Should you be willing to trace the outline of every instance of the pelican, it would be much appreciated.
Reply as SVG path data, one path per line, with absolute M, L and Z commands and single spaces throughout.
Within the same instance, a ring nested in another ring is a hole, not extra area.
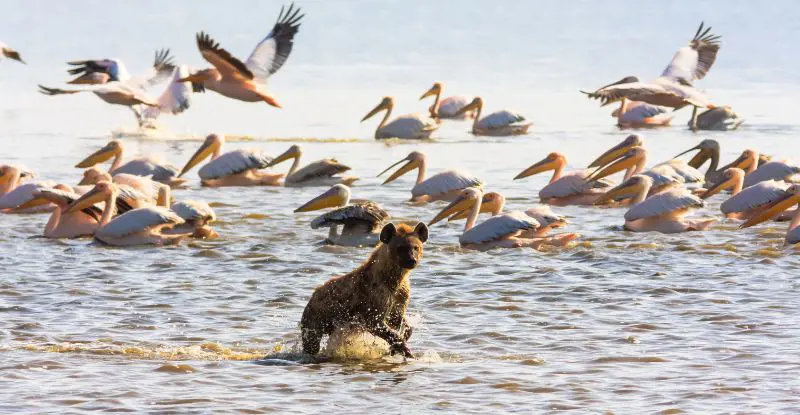
M 168 233 L 183 234 L 190 233 L 193 238 L 204 239 L 212 239 L 216 238 L 220 235 L 212 228 L 209 225 L 217 220 L 216 214 L 207 202 L 196 200 L 187 200 L 172 202 L 171 191 L 168 186 L 161 185 L 158 192 L 157 202 L 157 206 L 161 207 L 168 208 L 184 220 L 185 223 L 176 225 L 171 229 L 164 232 Z
M 384 117 L 376 129 L 375 134 L 375 139 L 401 138 L 402 139 L 428 139 L 439 127 L 435 119 L 418 114 L 414 114 L 402 115 L 389 121 L 394 105 L 394 99 L 387 96 L 360 121 L 363 122 L 375 115 L 385 110 Z
M 216 92 L 226 97 L 245 102 L 264 102 L 274 107 L 281 108 L 281 106 L 266 88 L 267 79 L 282 67 L 290 55 L 293 48 L 293 40 L 300 26 L 300 20 L 305 16 L 300 14 L 300 8 L 295 9 L 293 2 L 285 12 L 283 6 L 277 20 L 271 31 L 255 48 L 249 57 L 244 63 L 224 49 L 206 33 L 201 32 L 196 35 L 197 46 L 204 59 L 214 67 L 197 71 L 181 80 L 199 84 L 205 88 Z
M 761 212 L 763 208 L 784 197 L 791 185 L 785 181 L 768 180 L 757 183 L 747 188 L 743 187 L 746 172 L 740 168 L 733 167 L 725 170 L 722 179 L 714 186 L 710 188 L 701 196 L 704 200 L 726 189 L 732 189 L 732 196 L 721 205 L 720 210 L 730 219 L 746 220 Z
M 443 87 L 441 82 L 435 82 L 432 87 L 421 96 L 420 101 L 430 96 L 435 96 L 434 102 L 429 109 L 430 118 L 435 119 L 472 119 L 476 116 L 474 112 L 468 112 L 457 115 L 458 111 L 469 103 L 470 99 L 466 96 L 453 96 L 441 98 Z
M 743 186 L 746 188 L 763 181 L 770 180 L 784 180 L 788 182 L 798 182 L 797 177 L 793 177 L 800 172 L 800 167 L 792 163 L 785 161 L 770 161 L 760 165 L 760 166 L 754 171 L 745 177 Z
M 638 101 L 631 101 L 624 97 L 620 101 L 620 107 L 616 109 L 612 112 L 612 116 L 617 118 L 617 123 L 620 128 L 649 128 L 665 126 L 670 126 L 673 116 L 669 113 L 667 108 L 653 105 Z
M 102 170 L 98 166 L 94 166 L 84 171 L 82 180 L 78 184 L 79 187 L 86 186 L 93 186 L 102 181 L 111 181 L 117 185 L 126 186 L 138 192 L 148 200 L 153 203 L 157 200 L 159 189 L 165 186 L 161 183 L 154 181 L 147 176 L 140 176 L 124 173 L 111 174 Z
M 652 178 L 648 176 L 637 174 L 609 191 L 596 203 L 604 203 L 610 200 L 617 200 L 621 198 L 633 198 L 631 207 L 625 214 L 625 230 L 637 232 L 648 232 L 675 233 L 704 230 L 708 228 L 716 220 L 688 220 L 683 217 L 692 209 L 703 207 L 705 202 L 687 189 L 675 188 L 666 190 L 648 197 L 654 183 Z
M 481 223 L 476 225 L 477 220 L 481 209 L 482 193 L 481 189 L 472 187 L 462 190 L 456 198 L 430 221 L 430 226 L 450 216 L 456 215 L 465 210 L 469 210 L 469 215 L 463 233 L 459 239 L 460 245 L 466 249 L 483 251 L 498 248 L 513 248 L 528 247 L 537 248 L 546 243 L 553 242 L 563 245 L 574 239 L 576 235 L 556 239 L 552 238 L 539 238 L 535 239 L 520 237 L 523 233 L 537 230 L 542 226 L 539 222 L 522 212 L 510 212 L 493 216 Z
M 380 231 L 387 220 L 392 216 L 377 203 L 367 200 L 351 200 L 351 189 L 343 184 L 336 184 L 325 192 L 309 201 L 295 210 L 294 213 L 314 211 L 329 208 L 337 208 L 319 216 L 311 222 L 311 229 L 329 227 L 329 234 L 325 242 L 332 245 L 351 246 L 375 246 L 379 240 Z M 340 235 L 337 229 L 339 225 L 344 226 Z
M 481 114 L 483 107 L 483 101 L 480 97 L 476 97 L 469 103 L 456 112 L 456 116 L 460 116 L 469 112 L 475 110 L 475 114 L 472 129 L 473 135 L 490 136 L 506 136 L 526 134 L 532 123 L 526 121 L 522 115 L 509 110 L 502 110 L 491 113 L 481 118 Z
M 153 129 L 157 128 L 157 119 L 166 114 L 178 115 L 189 109 L 191 102 L 191 97 L 193 92 L 202 92 L 203 88 L 201 84 L 183 82 L 182 79 L 190 75 L 189 68 L 185 65 L 179 65 L 173 70 L 172 79 L 156 101 L 157 105 L 153 106 L 144 105 L 137 107 L 132 107 L 138 123 L 140 127 L 149 128 Z
M 239 149 L 220 154 L 225 140 L 224 135 L 212 133 L 206 137 L 205 141 L 189 160 L 178 175 L 179 178 L 207 158 L 212 158 L 209 162 L 199 170 L 198 174 L 203 185 L 211 187 L 234 186 L 279 186 L 284 175 L 265 172 L 260 170 L 267 168 L 272 159 L 261 151 L 256 149 Z
M 51 212 L 54 206 L 49 201 L 43 200 L 34 201 L 36 192 L 42 189 L 48 189 L 56 187 L 55 181 L 37 181 L 35 182 L 28 182 L 18 185 L 12 190 L 0 197 L 0 212 L 9 213 L 34 213 Z
M 536 229 L 532 229 L 519 234 L 523 238 L 539 238 L 547 236 L 553 229 L 560 228 L 568 224 L 567 218 L 554 213 L 548 205 L 537 205 L 524 211 L 524 213 L 537 221 L 541 225 Z M 480 213 L 488 213 L 495 217 L 502 213 L 505 205 L 505 198 L 500 192 L 488 192 L 483 194 L 480 209 Z M 448 218 L 448 222 L 456 220 L 467 219 L 469 214 L 469 210 L 462 210 L 461 212 L 453 215 Z
M 310 163 L 302 168 L 298 169 L 302 153 L 302 148 L 296 144 L 291 146 L 288 150 L 271 161 L 267 166 L 271 167 L 290 159 L 294 159 L 284 181 L 284 185 L 288 187 L 313 186 L 330 186 L 334 184 L 341 183 L 349 186 L 360 178 L 353 176 L 336 176 L 339 174 L 349 171 L 351 168 L 338 162 L 336 159 L 323 159 Z
M 532 165 L 514 177 L 514 181 L 553 169 L 554 172 L 548 184 L 539 191 L 540 200 L 544 203 L 563 206 L 568 205 L 592 205 L 596 199 L 602 195 L 613 183 L 606 179 L 594 180 L 586 180 L 590 174 L 590 170 L 577 170 L 562 174 L 567 164 L 566 156 L 557 152 L 553 152 L 540 161 Z
M 21 207 L 35 206 L 37 201 L 42 201 L 53 204 L 55 207 L 44 229 L 44 237 L 53 239 L 68 238 L 75 238 L 91 236 L 95 233 L 103 211 L 95 205 L 89 206 L 83 209 L 65 213 L 71 203 L 81 197 L 66 185 L 60 188 L 41 188 L 33 194 L 34 198 Z
M 639 101 L 654 105 L 678 109 L 688 105 L 710 108 L 715 108 L 703 94 L 692 86 L 692 81 L 703 79 L 714 63 L 720 47 L 719 37 L 710 33 L 711 27 L 705 28 L 702 22 L 695 35 L 688 45 L 681 48 L 677 51 L 670 63 L 660 76 L 651 82 L 640 82 L 636 76 L 628 76 L 619 81 L 605 86 L 593 92 L 583 92 L 590 98 L 601 100 L 603 106 L 625 98 L 634 101 Z M 697 123 L 693 116 L 693 124 Z
M 0 52 L 2 52 L 2 57 L 17 61 L 23 64 L 27 64 L 22 59 L 18 51 L 14 50 L 4 43 L 0 41 Z
M 0 198 L 1 198 L 16 188 L 28 178 L 33 176 L 33 173 L 26 169 L 25 167 L 17 165 L 0 165 Z
M 119 140 L 112 140 L 103 147 L 90 155 L 76 165 L 77 168 L 89 168 L 95 165 L 106 161 L 114 157 L 112 164 L 108 171 L 113 175 L 121 173 L 125 173 L 138 176 L 150 176 L 152 180 L 172 186 L 179 186 L 184 184 L 187 180 L 179 178 L 177 169 L 173 166 L 159 161 L 149 157 L 142 157 L 130 160 L 123 164 L 124 154 L 124 146 Z
M 426 157 L 423 152 L 413 151 L 405 158 L 395 163 L 379 174 L 380 176 L 401 163 L 407 162 L 386 179 L 383 184 L 388 184 L 414 169 L 418 169 L 416 184 L 411 190 L 412 197 L 410 201 L 417 204 L 422 204 L 440 200 L 451 201 L 459 195 L 461 191 L 467 188 L 484 186 L 482 181 L 466 172 L 454 170 L 449 170 L 438 173 L 426 179 Z
M 739 227 L 743 228 L 747 228 L 771 219 L 781 214 L 791 207 L 800 204 L 800 185 L 795 184 L 786 190 L 785 194 L 766 208 L 761 212 L 748 220 Z M 787 245 L 800 243 L 800 207 L 795 209 L 785 237 L 785 242 Z
M 105 202 L 103 212 L 94 235 L 96 239 L 109 245 L 121 246 L 140 245 L 169 245 L 176 244 L 191 233 L 191 231 L 177 234 L 167 232 L 176 226 L 184 224 L 184 220 L 173 212 L 166 208 L 153 206 L 134 209 L 113 218 L 117 198 L 119 191 L 115 184 L 105 181 L 99 183 L 91 190 L 70 204 L 64 214 L 68 214 L 94 206 L 97 202 Z
M 692 117 L 688 123 L 689 128 L 695 131 L 700 130 L 705 130 L 728 131 L 737 129 L 745 120 L 732 110 L 730 106 L 719 106 L 707 110 L 697 116 L 697 107 L 694 107 Z
M 736 167 L 746 169 L 745 173 L 748 174 L 753 172 L 758 167 L 760 156 L 755 150 L 748 149 L 744 150 L 740 156 L 732 162 L 722 167 L 718 167 L 720 159 L 720 147 L 718 141 L 711 139 L 705 139 L 696 146 L 685 151 L 672 158 L 675 159 L 687 153 L 694 151 L 698 151 L 687 164 L 695 169 L 699 169 L 706 161 L 710 161 L 706 172 L 704 176 L 705 186 L 709 187 L 714 185 L 723 179 L 724 172 L 729 168 Z

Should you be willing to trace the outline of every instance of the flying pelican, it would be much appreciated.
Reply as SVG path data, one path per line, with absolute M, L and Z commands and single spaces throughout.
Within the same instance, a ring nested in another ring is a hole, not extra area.
M 95 205 L 68 213 L 64 213 L 70 204 L 81 197 L 66 185 L 59 188 L 41 188 L 33 194 L 34 198 L 21 207 L 35 206 L 37 201 L 43 201 L 56 205 L 44 229 L 44 236 L 51 239 L 72 238 L 91 236 L 95 233 L 103 210 Z
M 211 157 L 210 161 L 197 172 L 204 186 L 214 187 L 229 186 L 280 186 L 283 174 L 268 173 L 260 170 L 267 168 L 272 159 L 261 151 L 256 149 L 239 149 L 220 154 L 225 139 L 224 135 L 212 133 L 206 137 L 205 141 L 189 160 L 178 175 L 179 178 L 207 158 Z
M 514 177 L 514 181 L 553 169 L 554 172 L 548 184 L 539 191 L 540 200 L 544 203 L 563 206 L 568 205 L 592 205 L 596 199 L 602 195 L 613 183 L 606 179 L 596 180 L 586 180 L 591 172 L 587 170 L 577 170 L 562 174 L 567 164 L 566 156 L 557 152 L 553 152 L 540 161 L 532 165 Z
M 626 98 L 620 100 L 620 107 L 614 110 L 611 115 L 617 119 L 617 123 L 620 128 L 649 128 L 665 126 L 670 126 L 673 116 L 669 113 L 667 108 L 653 105 L 638 101 L 631 101 Z
M 634 101 L 639 101 L 654 105 L 678 109 L 688 105 L 710 108 L 715 108 L 703 94 L 692 86 L 692 81 L 703 79 L 714 63 L 720 47 L 719 37 L 710 33 L 711 27 L 705 28 L 702 22 L 695 35 L 688 45 L 681 48 L 677 51 L 670 63 L 660 76 L 651 82 L 640 82 L 636 76 L 628 76 L 619 81 L 605 86 L 593 92 L 584 92 L 588 97 L 601 100 L 603 106 L 625 98 Z M 695 116 L 692 123 L 696 124 Z
M 0 52 L 2 52 L 2 56 L 9 59 L 17 61 L 21 63 L 26 64 L 22 59 L 19 53 L 2 42 L 0 42 Z
M 459 239 L 460 244 L 463 248 L 483 251 L 495 248 L 512 248 L 529 247 L 536 248 L 548 242 L 564 245 L 575 239 L 576 235 L 560 238 L 542 238 L 532 239 L 519 236 L 526 231 L 535 231 L 542 227 L 540 223 L 523 212 L 510 212 L 493 216 L 481 223 L 476 225 L 481 208 L 482 192 L 479 188 L 470 187 L 462 190 L 456 198 L 430 221 L 430 226 L 450 216 L 456 215 L 465 210 L 469 210 L 469 215 L 463 233 Z
M 294 212 L 307 212 L 330 208 L 337 208 L 315 218 L 311 223 L 311 229 L 329 227 L 329 235 L 325 242 L 332 245 L 351 246 L 375 246 L 379 240 L 380 231 L 387 220 L 392 216 L 377 203 L 367 200 L 351 200 L 351 189 L 343 184 L 336 184 L 325 192 L 299 207 Z M 339 225 L 344 226 L 340 235 L 337 229 Z
M 76 165 L 77 168 L 89 168 L 95 165 L 106 161 L 114 157 L 112 164 L 108 171 L 113 175 L 124 173 L 139 176 L 151 176 L 152 180 L 172 186 L 179 186 L 184 184 L 187 180 L 179 178 L 177 169 L 172 165 L 160 162 L 150 157 L 142 157 L 133 159 L 123 163 L 124 155 L 124 146 L 119 140 L 112 140 L 103 147 L 90 155 Z
M 625 214 L 625 229 L 629 231 L 642 232 L 676 233 L 701 230 L 707 229 L 716 220 L 688 220 L 683 217 L 692 209 L 703 207 L 705 202 L 687 189 L 679 188 L 674 188 L 666 190 L 648 197 L 654 180 L 648 176 L 637 174 L 606 193 L 597 203 L 604 203 L 610 200 L 617 200 L 621 198 L 633 198 L 631 207 Z
M 100 182 L 91 190 L 70 204 L 64 214 L 68 214 L 94 206 L 97 202 L 105 202 L 103 212 L 94 235 L 96 239 L 109 245 L 121 246 L 138 245 L 169 245 L 176 244 L 191 233 L 190 230 L 180 234 L 166 233 L 175 226 L 184 224 L 184 220 L 169 209 L 153 206 L 134 209 L 113 218 L 114 208 L 119 191 L 116 185 L 110 182 Z
M 156 122 L 159 117 L 166 114 L 178 115 L 188 110 L 191 104 L 191 97 L 193 92 L 202 92 L 203 88 L 201 84 L 183 82 L 182 79 L 190 75 L 189 68 L 185 65 L 180 65 L 175 67 L 172 75 L 172 79 L 156 101 L 157 106 L 150 106 L 144 105 L 136 107 L 132 107 L 138 123 L 140 127 L 155 129 L 157 126 Z
M 797 174 L 800 173 L 800 167 L 787 161 L 769 161 L 769 162 L 762 164 L 754 171 L 746 176 L 743 184 L 745 188 L 749 187 L 757 183 L 768 180 L 782 180 L 793 183 L 798 181 Z
M 526 121 L 522 115 L 509 110 L 502 110 L 491 113 L 481 118 L 481 114 L 483 107 L 483 101 L 480 97 L 476 97 L 469 103 L 456 112 L 456 116 L 460 116 L 469 112 L 475 110 L 475 114 L 472 129 L 473 135 L 490 136 L 505 136 L 526 134 L 532 123 Z
M 412 197 L 410 201 L 417 204 L 422 204 L 439 200 L 451 201 L 459 195 L 461 191 L 467 188 L 484 186 L 482 181 L 466 172 L 455 170 L 449 170 L 438 173 L 426 179 L 426 157 L 423 152 L 413 151 L 405 158 L 395 163 L 379 174 L 380 176 L 401 163 L 407 162 L 386 179 L 383 184 L 388 184 L 414 169 L 418 169 L 416 184 L 411 190 Z
M 430 138 L 431 134 L 439 128 L 438 124 L 435 119 L 424 116 L 420 114 L 409 114 L 400 116 L 388 121 L 394 106 L 394 102 L 393 98 L 387 96 L 360 121 L 363 122 L 382 111 L 386 110 L 384 117 L 376 129 L 375 134 L 375 139 L 401 138 L 402 139 L 426 139 Z
M 568 224 L 567 220 L 564 216 L 556 215 L 548 205 L 537 205 L 524 211 L 525 214 L 533 218 L 540 224 L 539 228 L 525 231 L 519 235 L 523 238 L 539 238 L 547 236 L 553 229 L 560 228 Z M 480 209 L 480 213 L 488 213 L 495 217 L 502 213 L 505 205 L 505 198 L 500 192 L 488 192 L 483 194 Z M 468 219 L 469 210 L 462 210 L 461 212 L 453 215 L 448 218 L 448 222 L 456 220 Z
M 739 227 L 743 228 L 747 228 L 771 219 L 781 214 L 791 207 L 800 204 L 800 185 L 795 184 L 788 188 L 782 197 L 766 208 L 762 212 L 748 220 Z M 800 207 L 795 209 L 785 237 L 785 242 L 787 245 L 800 243 Z
M 721 181 L 706 191 L 701 197 L 707 199 L 725 189 L 732 189 L 732 196 L 722 204 L 720 208 L 727 218 L 734 219 L 746 220 L 761 212 L 763 208 L 784 197 L 791 185 L 785 181 L 768 180 L 757 183 L 747 188 L 743 187 L 746 172 L 740 168 L 733 167 L 725 170 Z
M 351 168 L 338 162 L 336 159 L 323 159 L 310 163 L 302 168 L 298 169 L 302 153 L 302 148 L 296 144 L 291 146 L 288 150 L 271 161 L 267 166 L 271 167 L 290 159 L 294 159 L 284 181 L 284 185 L 288 187 L 313 186 L 330 186 L 334 184 L 341 183 L 349 186 L 359 179 L 357 176 L 336 176 L 339 174 L 351 170 Z
M 421 96 L 420 101 L 430 96 L 435 96 L 434 102 L 429 109 L 430 118 L 437 119 L 471 119 L 475 117 L 475 112 L 469 112 L 456 115 L 458 111 L 469 103 L 470 99 L 466 96 L 453 96 L 441 98 L 443 87 L 441 82 L 435 82 L 432 87 Z
M 728 131 L 737 129 L 745 120 L 732 110 L 730 106 L 719 106 L 707 110 L 697 115 L 698 108 L 693 106 L 693 112 L 692 117 L 687 124 L 693 131 L 702 130 Z
M 204 59 L 214 67 L 197 71 L 181 80 L 200 84 L 205 88 L 230 98 L 246 102 L 264 102 L 279 109 L 281 106 L 266 88 L 267 79 L 282 67 L 288 58 L 293 48 L 293 40 L 300 26 L 300 20 L 305 16 L 300 14 L 300 8 L 295 9 L 293 2 L 285 13 L 283 5 L 272 31 L 255 47 L 249 58 L 244 63 L 224 49 L 206 33 L 201 32 L 196 35 L 198 48 Z

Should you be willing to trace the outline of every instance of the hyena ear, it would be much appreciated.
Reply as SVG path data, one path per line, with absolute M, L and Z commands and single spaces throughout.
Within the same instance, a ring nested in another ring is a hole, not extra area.
M 427 226 L 422 222 L 421 222 L 416 225 L 414 232 L 418 235 L 418 237 L 422 243 L 425 243 L 428 239 L 429 235 L 429 231 Z
M 389 223 L 385 225 L 380 234 L 380 241 L 385 244 L 389 243 L 396 233 L 396 228 L 393 223 Z

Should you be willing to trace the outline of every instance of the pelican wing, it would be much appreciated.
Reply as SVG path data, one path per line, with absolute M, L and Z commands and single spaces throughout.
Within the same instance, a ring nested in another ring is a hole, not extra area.
M 35 195 L 35 197 L 39 197 L 55 203 L 60 203 L 68 205 L 80 198 L 80 195 L 74 192 L 67 191 L 53 188 L 41 188 Z M 103 212 L 101 206 L 96 205 L 83 209 L 81 211 L 94 219 L 94 220 L 99 221 Z
M 302 182 L 318 178 L 323 178 L 335 176 L 337 174 L 345 172 L 352 169 L 350 167 L 340 163 L 335 159 L 323 159 L 309 164 L 298 170 L 289 177 L 290 181 L 295 182 Z
M 674 80 L 687 83 L 704 78 L 707 73 L 715 62 L 716 56 L 720 48 L 719 36 L 710 33 L 711 27 L 704 28 L 704 24 L 701 23 L 695 35 L 688 45 L 679 49 L 674 56 L 672 60 L 663 72 L 661 76 L 673 79 Z
M 561 222 L 565 223 L 567 219 L 563 216 L 555 214 L 549 206 L 545 205 L 538 205 L 533 207 L 526 210 L 525 214 L 533 218 L 543 227 L 549 226 L 555 223 Z
M 800 167 L 792 165 L 783 161 L 771 161 L 761 165 L 753 172 L 745 176 L 744 183 L 745 188 L 749 187 L 763 181 L 772 180 L 783 180 L 789 176 L 800 173 Z
M 475 244 L 480 244 L 500 239 L 517 233 L 521 231 L 533 229 L 537 229 L 541 226 L 536 220 L 522 212 L 515 211 L 492 217 L 463 233 L 459 240 L 462 245 Z
M 721 207 L 721 211 L 725 214 L 741 212 L 762 207 L 775 201 L 785 196 L 787 190 L 790 186 L 788 182 L 773 180 L 766 180 L 745 188 L 740 192 L 722 203 Z
M 379 130 L 379 134 L 381 138 L 413 138 L 418 137 L 426 133 L 437 129 L 438 125 L 432 118 L 418 114 L 410 114 L 400 116 L 392 120 Z
M 430 195 L 434 196 L 456 190 L 459 190 L 471 187 L 481 187 L 484 182 L 466 172 L 455 170 L 449 170 L 434 175 L 413 187 L 411 191 L 412 196 L 416 197 L 426 195 Z
M 703 207 L 704 201 L 685 189 L 673 189 L 652 196 L 646 199 L 642 202 L 634 206 L 625 213 L 625 220 L 630 221 L 667 215 L 680 210 Z
M 560 198 L 590 193 L 601 192 L 614 184 L 606 178 L 599 180 L 586 182 L 585 178 L 591 173 L 587 170 L 580 170 L 567 173 L 554 182 L 547 185 L 540 190 L 539 195 L 540 199 L 556 198 Z
M 705 111 L 697 116 L 697 127 L 702 130 L 717 130 L 724 131 L 733 130 L 739 127 L 745 120 L 742 118 L 729 107 L 725 106 L 720 106 Z M 692 122 L 690 119 L 688 123 L 690 127 Z
M 204 59 L 213 65 L 219 71 L 223 78 L 242 78 L 251 80 L 255 77 L 248 67 L 238 59 L 232 55 L 226 50 L 219 47 L 219 43 L 213 40 L 209 35 L 204 32 L 199 32 L 196 37 L 198 47 Z
M 188 82 L 179 82 L 179 80 L 190 75 L 188 66 L 180 65 L 173 70 L 172 80 L 157 100 L 158 106 L 145 108 L 141 113 L 140 118 L 142 122 L 151 122 L 158 118 L 161 114 L 167 113 L 172 114 L 178 114 L 183 112 L 189 108 L 190 104 L 190 100 L 193 90 L 193 85 Z
M 452 117 L 462 108 L 468 104 L 472 100 L 468 97 L 464 96 L 450 96 L 452 97 L 447 97 L 441 100 L 438 112 L 440 117 L 448 118 Z
M 215 213 L 211 207 L 205 201 L 189 200 L 177 202 L 171 205 L 170 209 L 187 222 L 199 222 L 206 223 L 215 221 L 216 217 Z
M 795 244 L 800 243 L 800 227 L 796 227 L 789 230 L 786 235 L 786 239 L 785 239 L 787 244 Z
M 264 154 L 260 150 L 246 149 L 237 149 L 223 154 L 205 165 L 200 169 L 198 173 L 202 180 L 208 180 L 217 179 L 241 173 L 249 170 L 266 168 L 272 158 Z
M 39 182 L 26 183 L 19 186 L 13 190 L 0 197 L 0 209 L 14 209 L 34 199 L 34 194 L 43 189 L 52 188 L 56 183 L 52 181 L 37 181 Z
M 371 232 L 375 232 L 381 228 L 386 220 L 390 219 L 390 214 L 386 211 L 378 204 L 370 201 L 361 201 L 360 203 L 356 203 L 330 211 L 315 218 L 311 223 L 311 228 L 316 229 L 322 227 L 328 227 L 336 225 L 343 225 L 346 227 L 363 227 Z
M 695 168 L 690 166 L 684 161 L 676 159 L 673 159 L 654 166 L 651 170 L 658 171 L 661 169 L 671 169 L 682 183 L 693 184 L 697 183 L 702 184 L 705 179 L 704 174 Z
M 683 177 L 678 174 L 675 170 L 668 166 L 661 166 L 657 166 L 640 174 L 650 177 L 653 181 L 653 187 L 656 188 L 667 185 L 683 183 L 684 181 Z
M 124 185 L 137 189 L 148 198 L 156 200 L 158 196 L 158 192 L 163 185 L 153 180 L 148 176 L 144 176 L 125 173 L 115 173 L 112 178 L 112 179 L 115 184 Z
M 184 223 L 183 219 L 173 212 L 165 208 L 159 207 L 145 207 L 132 210 L 120 215 L 113 219 L 106 225 L 97 231 L 96 235 L 115 237 L 122 237 L 147 230 L 147 229 L 163 225 L 175 225 Z
M 300 14 L 300 8 L 295 8 L 293 2 L 288 9 L 284 11 L 284 7 L 282 7 L 277 20 L 272 30 L 255 48 L 245 63 L 246 66 L 254 76 L 254 79 L 263 82 L 271 75 L 278 71 L 288 58 L 291 53 L 293 46 L 293 39 L 298 31 L 300 24 L 300 20 L 305 16 Z
M 139 176 L 151 176 L 152 180 L 164 183 L 166 183 L 178 175 L 178 169 L 172 165 L 159 163 L 149 158 L 137 158 L 129 161 L 112 172 L 115 175 L 123 173 Z
M 121 184 L 117 186 L 119 192 L 117 197 L 115 206 L 116 210 L 116 214 L 121 214 L 133 209 L 156 204 L 156 199 L 153 198 L 130 186 Z
M 90 77 L 96 74 L 105 74 L 115 81 L 120 81 L 115 76 L 112 69 L 117 63 L 109 59 L 92 59 L 88 60 L 70 61 L 66 63 L 72 67 L 66 71 L 71 75 L 77 76 L 80 78 L 85 76 Z
M 137 88 L 146 89 L 161 83 L 168 79 L 173 73 L 176 66 L 171 55 L 169 49 L 156 50 L 152 67 L 145 73 L 126 82 Z
M 524 123 L 525 119 L 521 114 L 507 110 L 503 110 L 494 112 L 480 119 L 477 124 L 477 128 L 488 130 L 507 127 L 511 125 Z

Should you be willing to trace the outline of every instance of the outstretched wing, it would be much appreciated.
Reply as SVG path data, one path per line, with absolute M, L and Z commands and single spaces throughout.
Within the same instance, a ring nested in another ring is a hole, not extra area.
M 146 89 L 161 83 L 171 77 L 177 65 L 175 65 L 169 49 L 156 50 L 152 67 L 145 73 L 127 82 L 131 85 L 142 89 Z
M 237 58 L 230 54 L 227 50 L 220 48 L 219 43 L 213 40 L 209 35 L 204 32 L 199 32 L 196 37 L 198 47 L 204 59 L 213 65 L 221 74 L 223 78 L 242 78 L 251 80 L 255 77 L 248 67 Z
M 714 63 L 720 47 L 720 36 L 710 33 L 711 27 L 705 27 L 702 21 L 695 35 L 688 45 L 681 48 L 675 53 L 672 60 L 663 72 L 661 76 L 687 83 L 704 78 Z
M 295 8 L 293 2 L 288 9 L 284 10 L 283 5 L 277 20 L 272 30 L 255 48 L 249 57 L 246 62 L 246 66 L 258 81 L 264 82 L 271 75 L 278 71 L 289 57 L 293 47 L 293 39 L 299 29 L 300 21 L 305 15 L 300 13 L 300 8 Z

